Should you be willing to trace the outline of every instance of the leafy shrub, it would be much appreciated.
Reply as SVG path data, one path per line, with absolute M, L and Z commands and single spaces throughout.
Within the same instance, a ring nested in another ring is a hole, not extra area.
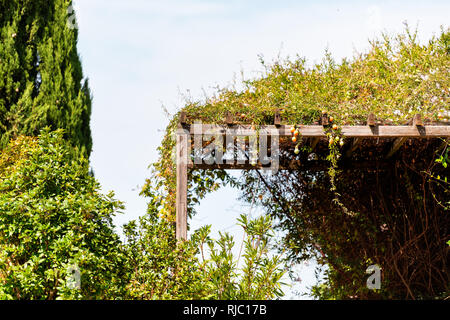
M 22 137 L 12 141 L 0 154 L 0 298 L 15 299 L 91 299 L 120 297 L 123 293 L 126 256 L 123 251 L 119 237 L 114 233 L 112 218 L 116 211 L 122 207 L 121 203 L 113 199 L 113 194 L 101 195 L 99 183 L 89 174 L 88 162 L 83 158 L 73 157 L 73 150 L 63 138 L 62 131 L 50 132 L 46 130 L 38 138 Z M 76 268 L 80 273 L 80 290 L 69 284 L 75 276 Z
M 246 232 L 243 255 L 244 261 L 243 267 L 239 267 L 239 258 L 234 257 L 232 250 L 234 246 L 233 237 L 226 233 L 220 235 L 219 240 L 212 240 L 209 236 L 210 226 L 206 226 L 194 232 L 189 240 L 178 243 L 175 238 L 175 229 L 172 223 L 158 216 L 158 205 L 151 207 L 147 214 L 139 218 L 139 223 L 132 221 L 124 226 L 129 265 L 131 269 L 131 279 L 127 287 L 127 299 L 270 299 L 282 296 L 280 280 L 284 272 L 280 267 L 282 263 L 281 257 L 277 255 L 270 256 L 269 252 L 271 236 L 270 232 L 272 224 L 268 216 L 252 220 L 248 220 L 246 216 L 241 216 L 239 222 Z

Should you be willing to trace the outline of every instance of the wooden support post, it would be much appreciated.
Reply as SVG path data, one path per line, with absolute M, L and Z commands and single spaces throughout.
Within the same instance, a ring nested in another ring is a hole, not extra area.
M 176 138 L 176 165 L 177 183 L 176 206 L 176 240 L 187 240 L 187 179 L 188 157 L 188 150 L 189 136 L 180 128 L 177 133 Z

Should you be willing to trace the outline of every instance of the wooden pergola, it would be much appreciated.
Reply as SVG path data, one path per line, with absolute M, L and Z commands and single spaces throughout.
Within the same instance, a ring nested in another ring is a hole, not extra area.
M 223 161 L 205 162 L 197 155 L 193 162 L 191 151 L 192 140 L 201 139 L 198 134 L 217 137 L 225 137 L 256 136 L 257 132 L 252 125 L 238 125 L 234 123 L 231 113 L 227 114 L 224 125 L 204 124 L 191 125 L 186 123 L 186 115 L 183 111 L 180 116 L 180 120 L 176 134 L 177 193 L 176 198 L 176 239 L 181 240 L 187 239 L 187 174 L 189 169 L 233 169 L 244 170 L 269 169 L 268 165 L 259 161 L 251 163 L 249 159 L 245 161 L 239 161 L 227 159 L 224 164 Z M 447 142 L 450 137 L 450 123 L 446 122 L 428 124 L 424 124 L 420 115 L 415 115 L 408 125 L 383 125 L 377 122 L 374 114 L 369 114 L 366 125 L 345 125 L 340 127 L 341 134 L 350 142 L 346 146 L 345 156 L 349 157 L 360 145 L 364 139 L 389 139 L 390 146 L 388 152 L 383 156 L 387 160 L 392 157 L 408 139 L 431 139 L 444 138 Z M 319 142 L 327 138 L 327 133 L 330 129 L 330 118 L 324 113 L 318 125 L 296 125 L 299 135 L 299 139 L 307 140 L 313 151 Z M 292 136 L 291 125 L 282 125 L 279 112 L 275 112 L 273 125 L 267 125 L 258 128 L 258 133 L 263 132 L 272 142 L 279 138 Z M 280 165 L 278 169 L 297 170 L 324 170 L 324 161 L 319 160 L 306 163 L 299 163 L 294 160 L 289 163 Z M 371 163 L 364 163 L 352 161 L 346 161 L 346 167 L 353 168 L 370 167 Z M 236 141 L 233 137 L 232 143 L 234 148 Z

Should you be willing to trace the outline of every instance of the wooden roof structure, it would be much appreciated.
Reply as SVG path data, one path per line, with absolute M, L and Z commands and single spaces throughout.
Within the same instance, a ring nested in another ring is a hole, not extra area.
M 424 123 L 420 115 L 415 115 L 408 125 L 384 125 L 377 122 L 374 114 L 369 114 L 365 125 L 348 125 L 340 126 L 340 132 L 347 142 L 343 148 L 343 158 L 339 166 L 347 169 L 379 167 L 385 165 L 390 165 L 389 160 L 402 146 L 405 142 L 411 139 L 450 139 L 450 123 L 446 122 L 434 123 Z M 231 169 L 246 170 L 265 169 L 269 166 L 260 162 L 240 161 L 228 160 L 224 163 L 198 161 L 192 161 L 191 146 L 193 140 L 198 133 L 219 136 L 248 136 L 255 135 L 255 128 L 251 125 L 239 125 L 234 123 L 231 113 L 227 114 L 224 125 L 210 124 L 201 124 L 196 127 L 186 123 L 186 114 L 181 112 L 176 138 L 177 189 L 176 202 L 176 236 L 179 241 L 187 238 L 187 174 L 189 169 Z M 296 125 L 300 139 L 309 145 L 314 152 L 321 145 L 326 147 L 328 140 L 327 134 L 331 129 L 331 122 L 327 114 L 323 114 L 318 125 Z M 384 153 L 376 160 L 358 160 L 352 158 L 352 153 L 363 145 L 362 142 L 368 139 L 378 141 L 383 140 L 382 149 Z M 323 170 L 329 167 L 329 162 L 320 159 L 309 161 L 291 160 L 286 163 L 281 155 L 279 170 Z M 275 112 L 273 125 L 259 126 L 258 131 L 263 130 L 270 140 L 274 131 L 279 139 L 292 137 L 291 126 L 282 124 L 279 112 Z M 233 147 L 235 147 L 235 140 L 233 140 Z M 283 148 L 290 148 L 286 144 Z

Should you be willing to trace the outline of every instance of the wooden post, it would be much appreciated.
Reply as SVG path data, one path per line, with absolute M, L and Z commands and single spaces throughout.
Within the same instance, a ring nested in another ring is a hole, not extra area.
M 177 132 L 176 139 L 176 165 L 177 183 L 176 206 L 176 240 L 187 240 L 187 179 L 188 157 L 188 133 L 187 135 L 181 127 Z
M 413 119 L 413 126 L 423 126 L 423 122 L 420 114 L 416 114 Z
M 274 117 L 274 124 L 277 128 L 278 127 L 281 125 L 281 117 L 279 109 L 278 108 L 275 112 Z
M 323 113 L 321 117 L 321 122 L 322 126 L 328 126 L 329 124 L 329 120 L 328 115 L 327 113 Z
M 228 126 L 232 126 L 233 124 L 233 116 L 231 112 L 227 111 L 226 116 L 226 123 Z
M 180 113 L 180 117 L 179 121 L 181 125 L 186 124 L 186 113 L 185 111 L 181 111 Z
M 372 127 L 376 125 L 376 119 L 374 114 L 372 113 L 371 112 L 368 116 L 367 121 L 367 125 Z

